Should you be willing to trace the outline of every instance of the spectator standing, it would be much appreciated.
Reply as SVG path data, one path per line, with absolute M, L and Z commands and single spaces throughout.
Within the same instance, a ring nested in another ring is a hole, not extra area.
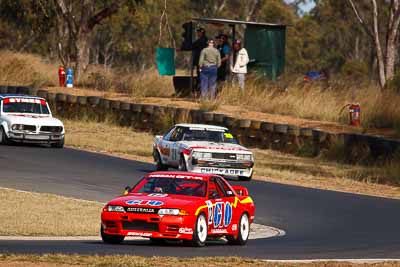
M 244 91 L 245 85 L 245 77 L 247 73 L 247 64 L 249 63 L 249 59 L 247 51 L 242 45 L 240 40 L 235 40 L 234 43 L 233 48 L 236 53 L 236 60 L 233 66 L 231 66 L 231 70 L 233 74 L 233 82 L 237 82 L 243 94 Z
M 206 32 L 204 28 L 199 28 L 196 30 L 197 38 L 193 43 L 192 46 L 192 60 L 193 67 L 197 68 L 196 69 L 197 77 L 201 76 L 200 75 L 200 71 L 199 62 L 201 51 L 208 46 L 208 39 L 206 35 Z
M 199 60 L 200 72 L 201 90 L 201 94 L 202 98 L 207 97 L 210 92 L 211 100 L 215 98 L 216 87 L 217 75 L 217 71 L 221 64 L 221 57 L 219 52 L 214 46 L 214 40 L 208 40 L 208 47 L 202 50 L 200 56 Z
M 218 44 L 217 49 L 219 50 L 221 58 L 221 65 L 218 69 L 218 76 L 217 81 L 226 81 L 226 77 L 228 72 L 228 68 L 229 64 L 228 63 L 230 59 L 231 49 L 228 43 L 228 36 L 225 34 L 220 34 L 217 38 Z

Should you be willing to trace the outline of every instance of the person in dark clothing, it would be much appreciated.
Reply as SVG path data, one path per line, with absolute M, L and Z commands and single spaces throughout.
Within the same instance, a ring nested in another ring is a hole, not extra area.
M 221 34 L 216 37 L 218 43 L 217 48 L 219 50 L 221 58 L 221 65 L 218 69 L 218 81 L 226 81 L 226 75 L 227 77 L 229 58 L 230 60 L 231 49 L 228 43 L 228 36 L 225 34 Z
M 197 77 L 200 77 L 200 73 L 199 62 L 201 52 L 204 48 L 208 47 L 208 39 L 206 35 L 206 32 L 204 28 L 199 28 L 196 30 L 197 38 L 193 43 L 192 46 L 192 57 L 193 59 L 192 64 L 196 69 Z

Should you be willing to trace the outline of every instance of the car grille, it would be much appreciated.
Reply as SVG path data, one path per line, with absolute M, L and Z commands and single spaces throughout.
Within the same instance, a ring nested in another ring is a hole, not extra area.
M 36 130 L 36 126 L 32 125 L 23 125 L 23 130 L 26 131 L 35 132 Z
M 131 213 L 142 213 L 153 214 L 157 214 L 159 209 L 153 208 L 134 207 L 125 207 L 125 211 Z
M 221 159 L 236 160 L 236 154 L 232 153 L 212 153 L 212 158 L 217 159 Z
M 122 224 L 124 230 L 134 230 L 151 231 L 155 231 L 157 232 L 159 230 L 158 223 L 151 223 L 141 220 L 136 220 L 132 221 L 123 221 Z
M 63 128 L 64 127 L 58 126 L 41 126 L 40 131 L 45 132 L 60 133 L 62 132 Z

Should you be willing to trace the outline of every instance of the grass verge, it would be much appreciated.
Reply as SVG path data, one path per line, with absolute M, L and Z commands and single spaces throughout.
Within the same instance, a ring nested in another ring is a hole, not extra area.
M 256 158 L 255 175 L 255 179 L 313 188 L 324 189 L 378 196 L 396 198 L 400 198 L 400 187 L 374 183 L 385 181 L 385 176 L 388 176 L 386 167 L 374 167 L 350 165 L 328 161 L 320 158 L 305 158 L 270 150 L 253 149 Z M 101 123 L 67 120 L 64 121 L 67 131 L 67 135 L 66 142 L 67 146 L 113 155 L 124 158 L 148 162 L 152 162 L 152 152 L 153 136 L 148 133 L 140 133 L 132 131 L 131 128 L 115 126 L 111 122 Z
M 49 194 L 36 193 L 0 188 L 0 235 L 39 236 L 70 236 L 93 235 L 98 235 L 99 231 L 100 214 L 103 206 L 100 202 L 81 200 Z M 20 215 L 23 211 L 23 216 Z
M 189 258 L 167 257 L 154 257 L 126 256 L 119 255 L 117 256 L 89 256 L 67 255 L 58 254 L 32 255 L 0 255 L 0 266 L 24 267 L 37 266 L 45 267 L 62 266 L 142 266 L 140 267 L 152 266 L 156 263 L 157 266 L 186 266 L 213 267 L 222 266 L 220 267 L 231 266 L 243 267 L 252 266 L 277 267 L 365 267 L 376 267 L 374 266 L 388 267 L 399 266 L 398 262 L 361 263 L 341 262 L 330 262 L 326 261 L 306 263 L 298 263 L 268 262 L 261 260 L 251 259 L 236 257 L 199 257 Z

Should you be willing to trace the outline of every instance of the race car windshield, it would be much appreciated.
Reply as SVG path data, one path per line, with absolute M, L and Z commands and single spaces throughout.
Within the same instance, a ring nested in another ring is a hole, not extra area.
M 3 102 L 3 112 L 8 113 L 23 113 L 38 114 L 42 114 L 46 115 L 50 114 L 50 113 L 45 101 L 41 100 L 32 99 L 26 100 L 19 100 L 13 101 L 9 99 L 5 99 Z
M 188 141 L 203 141 L 219 143 L 227 143 L 238 144 L 237 140 L 234 137 L 231 133 L 227 132 L 218 131 L 202 130 L 187 129 L 183 134 L 183 139 L 181 140 Z
M 180 195 L 200 197 L 204 197 L 206 192 L 206 185 L 205 181 L 200 180 L 188 179 L 168 178 L 160 177 L 150 177 L 142 180 L 131 192 L 134 193 L 154 193 L 167 194 Z

